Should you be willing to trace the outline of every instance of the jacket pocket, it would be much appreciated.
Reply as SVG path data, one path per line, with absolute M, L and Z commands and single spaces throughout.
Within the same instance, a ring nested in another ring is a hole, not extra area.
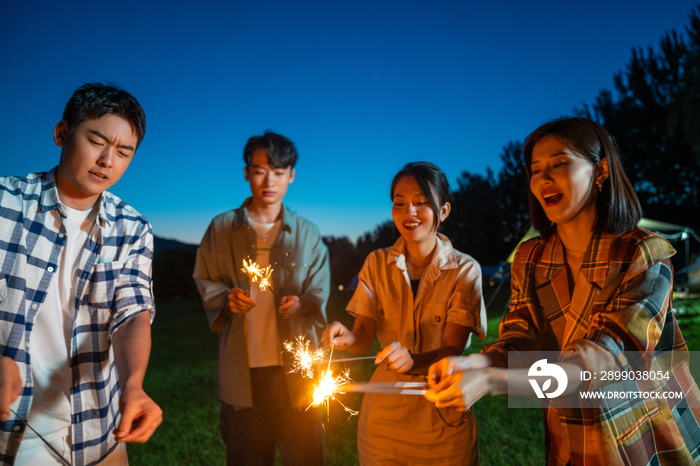
M 443 304 L 429 304 L 425 306 L 421 316 L 420 327 L 422 346 L 421 351 L 429 351 L 440 347 L 442 343 L 442 337 L 446 323 L 447 311 L 447 303 Z

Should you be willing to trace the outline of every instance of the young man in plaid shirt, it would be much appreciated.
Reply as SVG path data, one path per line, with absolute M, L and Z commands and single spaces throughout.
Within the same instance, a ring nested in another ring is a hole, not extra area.
M 7 464 L 44 464 L 60 461 L 59 455 L 76 465 L 100 464 L 128 464 L 124 442 L 141 443 L 148 440 L 162 420 L 162 411 L 142 388 L 150 351 L 150 323 L 154 314 L 151 280 L 153 238 L 149 222 L 119 198 L 106 191 L 124 175 L 145 133 L 145 115 L 139 103 L 128 93 L 112 85 L 86 84 L 75 91 L 54 131 L 54 141 L 62 149 L 59 165 L 50 171 L 19 177 L 0 177 L 0 461 Z

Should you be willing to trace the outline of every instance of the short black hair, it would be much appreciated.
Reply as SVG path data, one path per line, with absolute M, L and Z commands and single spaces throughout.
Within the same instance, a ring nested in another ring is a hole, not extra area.
M 390 193 L 390 197 L 393 202 L 394 192 L 397 184 L 400 179 L 404 177 L 411 177 L 416 181 L 422 192 L 428 199 L 435 218 L 434 231 L 439 230 L 441 222 L 440 219 L 440 208 L 450 201 L 450 188 L 449 183 L 446 177 L 439 167 L 429 162 L 412 162 L 405 165 L 395 176 L 391 184 Z
M 262 136 L 254 136 L 249 138 L 245 146 L 243 156 L 247 168 L 250 168 L 254 152 L 259 149 L 265 149 L 267 153 L 267 163 L 274 168 L 294 168 L 298 157 L 297 151 L 292 141 L 284 136 L 275 133 L 267 129 Z
M 641 218 L 642 212 L 641 206 L 633 187 L 623 170 L 619 154 L 619 149 L 613 137 L 601 125 L 587 118 L 575 117 L 565 117 L 548 122 L 538 128 L 527 137 L 523 147 L 524 162 L 528 183 L 532 175 L 531 161 L 533 149 L 538 142 L 547 137 L 553 136 L 596 167 L 603 158 L 607 158 L 608 170 L 608 179 L 602 186 L 602 190 L 596 195 L 596 219 L 593 229 L 594 234 L 609 233 L 619 235 L 633 230 Z M 557 227 L 550 222 L 536 197 L 529 190 L 529 206 L 531 222 L 544 238 L 549 238 Z
M 146 129 L 146 120 L 144 110 L 136 99 L 128 92 L 111 83 L 106 84 L 98 83 L 86 83 L 76 90 L 67 103 L 62 118 L 68 123 L 69 134 L 73 133 L 80 124 L 90 119 L 98 119 L 107 114 L 114 114 L 120 116 L 130 123 L 132 129 L 137 136 L 137 147 L 144 138 Z

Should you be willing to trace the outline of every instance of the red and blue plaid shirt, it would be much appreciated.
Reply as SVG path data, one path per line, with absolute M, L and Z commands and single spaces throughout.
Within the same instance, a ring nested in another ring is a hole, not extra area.
M 75 279 L 78 283 L 74 305 L 75 315 L 70 345 L 70 365 L 72 373 L 71 416 L 72 463 L 77 466 L 97 463 L 113 450 L 116 444 L 113 432 L 119 417 L 119 394 L 118 379 L 110 337 L 128 319 L 143 311 L 154 312 L 151 282 L 151 265 L 153 254 L 153 237 L 150 224 L 138 212 L 110 193 L 104 192 L 100 199 L 100 208 L 95 226 L 86 243 Z M 65 241 L 65 228 L 54 221 L 54 211 L 65 217 L 54 179 L 55 169 L 47 173 L 32 174 L 25 177 L 0 177 L 0 355 L 12 358 L 18 365 L 23 386 L 20 396 L 11 407 L 26 420 L 32 403 L 33 383 L 29 354 L 33 324 L 37 313 L 42 309 L 50 281 L 55 279 Z M 24 424 L 12 414 L 8 421 L 0 424 L 0 461 L 12 464 L 25 430 Z

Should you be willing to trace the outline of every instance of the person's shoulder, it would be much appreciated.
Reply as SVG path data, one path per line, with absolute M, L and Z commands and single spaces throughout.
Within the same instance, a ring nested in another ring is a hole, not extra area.
M 672 257 L 677 252 L 666 239 L 648 230 L 637 227 L 630 232 L 620 235 L 620 243 L 626 252 L 627 258 L 625 258 L 631 262 L 626 276 L 631 277 L 647 269 L 656 263 Z
M 32 193 L 40 193 L 42 189 L 44 180 L 47 174 L 44 172 L 40 173 L 32 173 L 25 176 L 0 176 L 0 189 L 14 195 L 26 195 Z
M 237 209 L 231 209 L 226 211 L 225 211 L 218 214 L 212 219 L 211 223 L 214 224 L 231 223 L 236 216 Z
M 470 255 L 456 249 L 453 249 L 453 257 L 457 266 L 461 268 L 470 267 L 475 267 L 480 270 L 481 268 L 479 262 Z
M 387 266 L 392 259 L 396 261 L 399 257 L 395 248 L 392 246 L 374 250 L 367 255 L 364 262 L 364 267 L 377 268 L 381 266 Z
M 313 235 L 319 237 L 321 236 L 320 231 L 317 225 L 310 220 L 295 213 L 287 209 L 285 213 L 285 220 L 287 224 L 295 223 L 297 228 L 299 229 L 300 234 L 305 235 Z
M 144 226 L 150 229 L 150 224 L 146 218 L 140 212 L 117 196 L 107 190 L 103 194 L 102 200 L 107 220 L 114 222 L 133 222 Z
M 532 257 L 546 242 L 541 236 L 537 236 L 524 241 L 517 246 L 515 256 L 513 262 L 528 262 L 532 260 Z
M 34 204 L 38 205 L 41 201 L 42 193 L 44 189 L 47 173 L 33 173 L 25 176 L 6 176 L 0 177 L 0 206 L 11 211 L 27 210 L 36 211 Z

